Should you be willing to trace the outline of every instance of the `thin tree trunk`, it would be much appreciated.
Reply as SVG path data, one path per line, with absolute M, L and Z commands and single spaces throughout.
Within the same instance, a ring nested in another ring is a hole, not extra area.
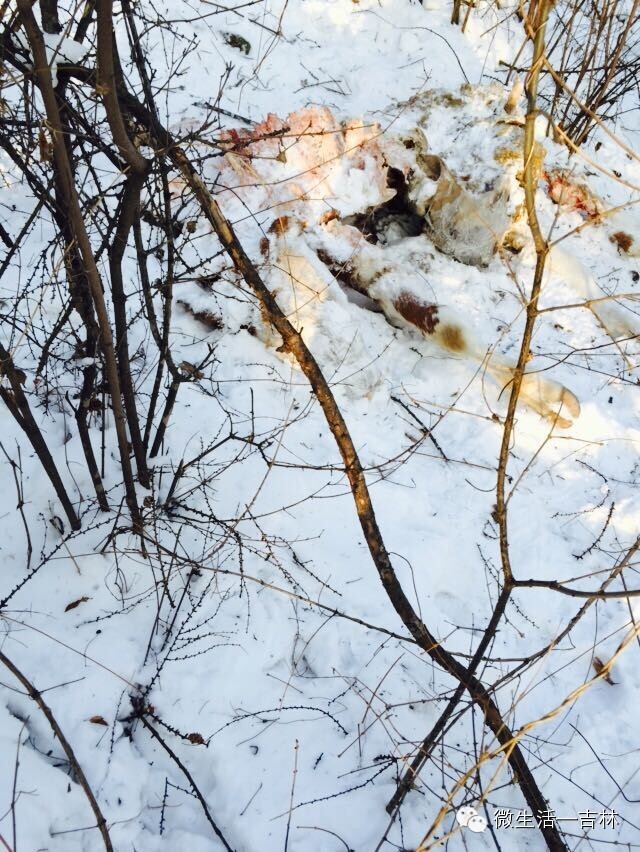
M 63 138 L 64 134 L 42 37 L 28 0 L 17 0 L 19 13 L 28 38 L 34 61 L 35 73 L 43 99 L 53 143 L 54 160 L 59 173 L 61 185 L 67 205 L 70 224 L 81 255 L 96 312 L 100 333 L 100 345 L 103 353 L 106 375 L 110 390 L 127 502 L 134 528 L 139 533 L 142 529 L 142 521 L 139 509 L 129 454 L 125 412 L 122 403 L 119 378 L 109 317 L 105 302 L 100 278 L 89 238 L 84 223 Z
M 73 530 L 79 530 L 81 526 L 80 521 L 68 495 L 46 442 L 33 416 L 27 399 L 22 389 L 24 374 L 16 368 L 9 352 L 0 343 L 0 381 L 2 376 L 7 376 L 12 390 L 0 386 L 0 395 L 29 440 L 57 494 L 69 522 Z
M 122 197 L 117 226 L 109 252 L 109 262 L 116 335 L 116 344 L 115 348 L 118 364 L 119 374 L 132 447 L 136 461 L 138 478 L 143 487 L 148 488 L 150 484 L 150 477 L 140 429 L 140 425 L 130 367 L 126 307 L 126 295 L 124 287 L 122 271 L 122 262 L 130 231 L 138 210 L 143 177 L 134 173 L 126 180 Z

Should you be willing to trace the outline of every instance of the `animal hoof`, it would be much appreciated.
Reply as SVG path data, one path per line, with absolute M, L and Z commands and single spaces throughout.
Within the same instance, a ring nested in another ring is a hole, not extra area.
M 551 381 L 541 379 L 538 374 L 526 374 L 523 378 L 520 397 L 522 402 L 535 410 L 543 417 L 552 422 L 554 426 L 565 429 L 571 427 L 580 414 L 580 403 L 574 394 L 561 384 Z

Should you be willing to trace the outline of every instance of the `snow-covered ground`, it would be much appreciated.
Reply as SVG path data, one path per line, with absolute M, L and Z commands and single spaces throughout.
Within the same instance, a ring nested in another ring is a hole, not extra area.
M 153 545 L 145 557 L 135 536 L 109 534 L 125 520 L 97 511 L 70 401 L 82 381 L 71 338 L 52 368 L 46 391 L 34 380 L 39 342 L 66 300 L 57 251 L 45 252 L 53 233 L 44 216 L 1 279 L 2 342 L 27 374 L 25 389 L 84 523 L 81 533 L 69 533 L 51 487 L 22 432 L 3 406 L 0 468 L 1 650 L 35 683 L 71 744 L 107 820 L 115 850 L 195 852 L 222 848 L 184 772 L 132 711 L 132 697 L 143 695 L 149 722 L 187 769 L 233 850 L 415 850 L 444 805 L 448 811 L 436 833 L 453 850 L 546 848 L 518 787 L 499 759 L 472 768 L 496 742 L 464 701 L 391 828 L 385 807 L 408 760 L 439 717 L 456 683 L 416 647 L 388 602 L 367 550 L 334 440 L 304 376 L 264 323 L 255 304 L 192 203 L 181 215 L 195 223 L 180 236 L 195 271 L 180 270 L 171 338 L 175 363 L 199 364 L 212 346 L 215 355 L 199 380 L 181 387 L 150 492 L 138 489 Z M 328 278 L 321 292 L 307 288 L 268 260 L 261 244 L 283 201 L 278 187 L 296 174 L 294 149 L 288 159 L 257 162 L 256 171 L 272 188 L 246 187 L 228 161 L 204 156 L 203 173 L 249 253 L 304 336 L 331 384 L 366 470 L 378 521 L 399 578 L 418 613 L 447 649 L 468 661 L 494 609 L 501 578 L 494 489 L 508 395 L 477 362 L 452 358 L 410 329 L 394 327 Z M 465 34 L 451 24 L 446 0 L 271 0 L 237 5 L 143 0 L 135 6 L 149 17 L 143 47 L 161 81 L 172 58 L 191 48 L 158 101 L 173 133 L 188 133 L 215 103 L 225 128 L 248 129 L 268 116 L 325 106 L 339 119 L 379 124 L 384 142 L 422 126 L 431 152 L 477 192 L 504 178 L 512 214 L 522 201 L 518 180 L 521 131 L 507 124 L 500 61 L 510 62 L 520 47 L 521 32 L 505 12 L 473 12 Z M 508 468 L 509 540 L 515 578 L 561 581 L 574 589 L 596 590 L 635 541 L 640 529 L 638 343 L 613 343 L 571 284 L 577 275 L 590 274 L 602 295 L 639 293 L 638 259 L 621 252 L 610 236 L 622 227 L 640 240 L 640 221 L 632 209 L 588 228 L 579 212 L 555 205 L 540 183 L 540 221 L 561 243 L 542 296 L 529 367 L 572 390 L 582 414 L 569 429 L 557 429 L 525 405 L 518 408 Z M 572 849 L 640 848 L 639 642 L 631 642 L 610 673 L 564 703 L 634 630 L 637 597 L 592 601 L 538 587 L 515 592 L 479 672 L 513 731 L 533 722 L 520 745 Z M 11 851 L 102 849 L 93 815 L 45 718 L 7 670 L 0 673 L 0 836 Z M 461 319 L 477 340 L 515 364 L 525 321 L 522 293 L 530 288 L 535 257 L 524 224 L 522 252 L 496 254 L 486 268 L 471 267 L 435 250 L 426 234 L 385 247 L 385 260 Z M 564 169 L 611 207 L 628 203 L 640 187 L 640 165 L 602 131 L 593 135 L 583 160 L 544 136 L 542 119 L 538 127 L 547 171 Z M 346 158 L 328 168 L 316 199 L 310 185 L 294 212 L 311 217 L 306 233 L 291 232 L 288 256 L 308 257 L 327 235 L 316 222 L 325 208 L 347 215 L 376 203 L 376 162 L 350 169 Z M 2 219 L 15 236 L 33 209 L 33 197 L 2 153 Z M 144 322 L 131 324 L 130 348 L 143 421 L 154 374 Z M 115 507 L 123 498 L 113 422 L 107 422 L 105 484 Z M 480 834 L 459 827 L 454 814 L 461 805 L 476 807 L 493 826 Z M 640 588 L 633 559 L 608 592 Z M 175 469 L 219 442 L 218 447 L 191 465 L 166 504 Z M 631 329 L 640 327 L 632 298 L 618 307 Z M 101 427 L 95 420 L 91 433 L 100 455 Z M 219 329 L 202 322 L 203 312 L 220 318 Z M 158 14 L 172 20 L 169 28 L 152 25 Z M 162 262 L 150 258 L 152 275 L 161 275 Z M 126 287 L 136 292 L 134 263 Z M 524 661 L 549 645 L 532 666 Z M 625 144 L 638 147 L 631 129 Z

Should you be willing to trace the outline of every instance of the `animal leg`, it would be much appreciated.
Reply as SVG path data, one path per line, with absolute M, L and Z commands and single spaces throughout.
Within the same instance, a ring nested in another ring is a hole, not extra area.
M 472 334 L 464 326 L 455 312 L 437 305 L 422 301 L 411 291 L 406 290 L 390 295 L 381 284 L 381 279 L 369 287 L 368 294 L 380 304 L 385 314 L 393 323 L 416 329 L 425 337 L 456 357 L 466 358 L 486 365 L 488 373 L 502 389 L 509 387 L 513 380 L 514 366 L 495 355 L 487 359 L 487 349 L 475 341 Z M 538 373 L 524 373 L 520 390 L 519 400 L 556 425 L 560 428 L 569 428 L 580 413 L 580 405 L 574 394 L 561 384 L 544 378 Z
M 552 247 L 549 257 L 551 271 L 563 279 L 586 301 L 597 299 L 602 299 L 603 293 L 598 287 L 595 280 L 578 260 L 570 254 L 557 247 Z M 605 301 L 597 301 L 589 304 L 590 309 L 606 333 L 614 340 L 634 338 L 638 336 L 638 327 L 637 320 L 632 312 L 622 307 L 613 298 Z
M 488 348 L 479 344 L 454 310 L 430 301 L 418 293 L 421 285 L 410 267 L 397 264 L 390 265 L 381 249 L 363 242 L 360 234 L 353 229 L 342 226 L 338 231 L 344 242 L 342 259 L 331 258 L 328 242 L 319 250 L 319 254 L 334 275 L 377 302 L 391 324 L 416 331 L 453 356 L 485 364 L 489 374 L 502 389 L 509 387 L 513 379 L 514 365 L 496 356 L 487 357 Z M 561 384 L 541 377 L 540 373 L 526 373 L 523 378 L 519 400 L 561 428 L 568 428 L 580 413 L 580 405 L 575 395 Z
M 543 379 L 539 373 L 524 373 L 519 396 L 519 401 L 531 408 L 543 417 L 549 420 L 560 428 L 569 428 L 580 415 L 580 405 L 578 400 L 572 392 L 560 383 L 547 379 Z M 513 380 L 514 367 L 493 356 L 487 364 L 487 370 L 504 390 L 508 390 Z
M 451 316 L 449 311 L 439 311 L 439 321 L 430 337 L 444 349 L 452 353 L 486 365 L 487 372 L 503 391 L 510 389 L 515 369 L 513 365 L 496 355 L 491 355 L 487 359 L 487 348 L 478 344 L 458 320 Z M 580 414 L 580 403 L 573 393 L 560 383 L 542 377 L 540 373 L 524 373 L 520 388 L 519 401 L 535 411 L 541 416 L 560 428 L 569 428 Z

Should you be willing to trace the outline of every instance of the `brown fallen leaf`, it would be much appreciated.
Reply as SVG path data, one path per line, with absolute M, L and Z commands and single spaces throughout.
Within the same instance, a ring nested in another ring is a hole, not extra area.
M 320 217 L 319 222 L 321 224 L 327 224 L 332 221 L 340 219 L 340 214 L 335 208 L 331 208 L 330 210 L 326 212 Z
M 204 378 L 204 373 L 201 371 L 194 365 L 187 361 L 182 361 L 179 365 L 180 369 L 186 374 L 191 377 L 196 379 L 200 379 Z
M 88 721 L 94 724 L 105 726 L 109 726 L 108 722 L 100 715 L 95 715 L 90 717 Z
M 517 78 L 513 87 L 505 104 L 504 109 L 506 113 L 511 114 L 516 110 L 519 101 L 524 91 L 524 86 L 521 79 Z
M 623 231 L 617 231 L 609 237 L 609 241 L 617 245 L 619 250 L 624 253 L 628 253 L 632 247 L 634 241 L 632 236 Z
M 40 159 L 41 162 L 50 162 L 53 154 L 53 145 L 42 128 L 41 128 L 38 136 L 38 140 Z
M 616 685 L 616 682 L 613 681 L 608 671 L 606 671 L 606 666 L 599 657 L 594 657 L 592 664 L 595 671 L 597 675 L 603 675 L 603 679 L 610 685 Z
M 205 744 L 205 741 L 201 734 L 197 733 L 191 733 L 187 735 L 186 739 L 193 744 Z
M 66 606 L 64 611 L 67 612 L 74 609 L 82 603 L 88 602 L 91 598 L 84 596 L 71 602 Z

